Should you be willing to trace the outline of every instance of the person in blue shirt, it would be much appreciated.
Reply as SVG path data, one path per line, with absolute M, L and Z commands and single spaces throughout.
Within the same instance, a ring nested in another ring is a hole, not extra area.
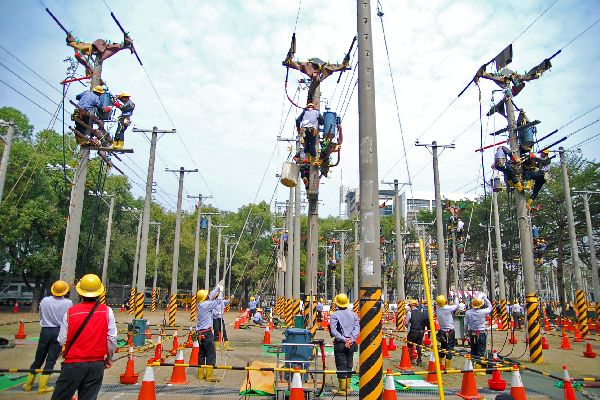
M 81 93 L 76 96 L 78 103 L 78 108 L 73 112 L 72 119 L 75 123 L 75 130 L 83 136 L 76 138 L 79 144 L 86 144 L 86 140 L 90 141 L 95 145 L 99 144 L 93 133 L 94 132 L 88 132 L 88 127 L 93 128 L 92 124 L 93 124 L 92 116 L 95 116 L 96 112 L 101 109 L 100 95 L 104 93 L 104 89 L 101 85 L 97 85 L 90 90 Z
M 254 296 L 251 296 L 249 300 L 248 306 L 250 311 L 250 315 L 252 318 L 255 314 L 257 309 L 257 306 L 260 301 L 260 296 L 257 297 L 256 300 Z
M 199 290 L 197 293 L 197 332 L 199 344 L 199 356 L 198 365 L 216 365 L 216 350 L 214 340 L 214 335 L 212 330 L 213 326 L 213 310 L 219 309 L 223 307 L 221 287 L 217 286 L 210 293 L 206 290 Z M 219 382 L 218 378 L 214 377 L 214 368 L 199 368 L 198 373 L 199 380 L 205 379 L 209 382 Z
M 123 92 L 116 96 L 115 106 L 122 112 L 118 119 L 118 125 L 113 145 L 113 148 L 118 149 L 122 149 L 124 146 L 124 134 L 127 129 L 131 123 L 131 117 L 135 108 L 135 104 L 130 100 L 130 96 L 127 92 Z
M 348 298 L 346 294 L 341 293 L 335 297 L 334 302 L 338 309 L 331 315 L 330 332 L 334 339 L 334 357 L 337 371 L 351 371 L 353 368 L 353 355 L 357 348 L 356 341 L 360 332 L 360 326 L 358 317 L 353 311 Z M 333 393 L 339 396 L 346 396 L 351 389 L 349 383 L 352 374 L 348 372 L 338 372 L 339 389 Z

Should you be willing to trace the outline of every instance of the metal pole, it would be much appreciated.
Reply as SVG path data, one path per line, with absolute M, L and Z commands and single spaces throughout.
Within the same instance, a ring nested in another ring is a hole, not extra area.
M 453 239 L 452 248 L 452 254 L 453 258 L 452 262 L 453 272 L 453 277 L 454 291 L 458 293 L 459 282 L 458 259 L 458 255 L 456 243 L 457 238 L 456 231 L 456 227 L 452 231 L 452 241 Z
M 525 194 L 516 190 L 514 194 L 516 206 L 516 215 L 518 223 L 521 253 L 521 260 L 523 267 L 523 275 L 526 305 L 529 348 L 530 352 L 530 362 L 539 363 L 543 362 L 543 353 L 541 343 L 541 336 L 539 320 L 539 313 L 538 300 L 535 289 L 535 271 L 532 244 L 532 234 L 526 205 Z M 514 154 L 519 154 L 519 147 L 514 112 L 514 107 L 511 97 L 505 96 L 504 100 L 508 123 L 510 147 Z M 506 83 L 504 88 L 505 93 L 510 93 L 510 84 Z
M 210 255 L 211 239 L 212 219 L 212 215 L 208 213 L 207 239 L 206 240 L 206 252 L 205 275 L 205 283 L 204 287 L 207 291 L 210 287 L 210 273 L 209 269 L 210 265 Z
M 224 228 L 228 228 L 228 226 L 214 226 L 214 228 L 216 228 L 218 232 L 217 244 L 216 265 L 216 272 L 215 276 L 216 278 L 215 285 L 219 284 L 220 278 L 220 259 L 221 255 L 220 251 L 221 249 L 222 229 Z
M 15 125 L 14 121 L 10 120 L 8 124 L 7 135 L 2 139 L 5 143 L 4 149 L 0 163 L 0 203 L 2 202 L 3 194 L 4 187 L 7 173 L 7 169 L 14 135 Z
M 325 261 L 324 282 L 324 296 L 327 301 L 328 295 L 328 272 L 329 266 L 328 261 L 328 245 L 326 244 L 323 246 L 324 250 Z
M 108 217 L 106 234 L 105 243 L 105 248 L 103 264 L 102 275 L 102 281 L 106 287 L 107 284 L 107 277 L 108 263 L 110 252 L 110 247 L 112 227 L 113 213 L 115 201 L 115 196 L 110 194 L 110 200 L 109 213 Z
M 291 299 L 293 291 L 293 264 L 295 248 L 294 247 L 294 231 L 293 210 L 294 192 L 294 188 L 290 188 L 289 199 L 286 214 L 286 228 L 288 237 L 287 242 L 288 250 L 286 262 L 285 285 L 284 295 L 286 299 Z
M 192 300 L 190 318 L 191 321 L 197 321 L 197 293 L 198 265 L 200 246 L 200 233 L 201 211 L 203 197 L 201 193 L 197 196 L 192 196 L 188 195 L 187 198 L 194 198 L 198 199 L 197 208 L 197 217 L 195 233 L 195 237 L 194 258 L 193 262 L 192 283 Z
M 403 236 L 401 232 L 401 224 L 399 190 L 398 180 L 394 179 L 394 206 L 396 238 L 396 257 L 398 269 L 397 274 L 397 292 L 398 296 L 397 300 L 399 303 L 404 301 L 406 297 L 405 294 L 405 287 L 404 283 L 405 277 L 405 264 L 403 246 Z
M 436 208 L 437 252 L 438 290 L 438 294 L 446 295 L 448 293 L 447 280 L 447 274 L 445 248 L 442 207 L 440 188 L 440 179 L 439 174 L 437 145 L 436 141 L 432 141 L 432 146 L 435 194 Z
M 374 68 L 371 23 L 371 9 L 370 0 L 357 0 L 358 74 L 359 148 L 360 206 L 361 236 L 361 250 L 360 331 L 359 399 L 378 399 L 382 397 L 382 352 L 381 347 L 382 335 L 381 320 L 382 316 L 381 303 L 381 269 L 379 259 L 379 234 L 380 224 L 378 186 L 378 170 L 375 95 Z
M 492 191 L 492 203 L 494 222 L 494 227 L 496 247 L 496 255 L 498 274 L 499 297 L 501 308 L 500 316 L 502 323 L 502 330 L 508 330 L 509 326 L 508 327 L 509 322 L 506 306 L 507 306 L 505 281 L 504 274 L 504 266 L 502 249 L 500 225 L 499 213 L 497 197 L 497 192 Z
M 582 338 L 588 336 L 589 332 L 587 312 L 587 304 L 585 296 L 580 261 L 578 253 L 577 241 L 570 189 L 564 148 L 559 146 L 559 152 L 562 174 L 565 203 L 567 215 L 572 260 L 572 264 L 574 272 L 576 295 L 575 303 L 578 317 L 578 322 Z
M 227 294 L 230 299 L 231 297 L 231 287 L 232 267 L 232 251 L 236 245 L 235 243 L 234 243 L 230 245 L 229 253 L 230 255 L 228 270 L 228 275 Z
M 574 193 L 582 193 L 586 222 L 587 234 L 590 258 L 592 277 L 592 283 L 594 296 L 594 300 L 596 303 L 597 319 L 600 319 L 600 316 L 597 311 L 600 310 L 600 287 L 598 273 L 598 266 L 596 257 L 596 253 L 593 234 L 592 224 L 589 205 L 589 194 L 600 194 L 600 192 L 590 192 L 574 191 Z
M 354 220 L 354 257 L 353 280 L 353 294 L 352 301 L 355 302 L 359 297 L 359 245 L 359 219 Z
M 345 245 L 346 233 L 342 231 L 341 236 L 342 240 L 341 247 L 341 259 L 340 280 L 340 293 L 346 293 L 344 281 L 345 269 Z
M 135 302 L 136 284 L 137 280 L 139 259 L 140 249 L 141 235 L 141 231 L 143 220 L 143 215 L 141 211 L 138 219 L 138 223 L 136 237 L 136 248 L 134 260 L 132 279 L 131 292 L 132 298 L 129 300 L 133 303 L 130 306 L 130 313 L 135 313 Z
M 335 243 L 334 242 L 332 251 L 333 253 L 333 259 L 335 259 L 336 261 L 336 270 L 335 268 L 332 272 L 332 285 L 331 296 L 332 300 L 335 298 L 336 294 L 336 285 L 335 272 L 337 271 L 337 255 Z

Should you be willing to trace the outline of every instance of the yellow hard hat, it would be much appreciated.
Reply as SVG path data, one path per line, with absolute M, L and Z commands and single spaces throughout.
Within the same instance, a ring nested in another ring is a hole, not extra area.
M 484 303 L 483 299 L 478 297 L 477 297 L 472 300 L 472 307 L 475 308 L 480 308 Z
M 515 300 L 513 304 L 515 305 L 519 304 L 518 300 Z
M 77 293 L 83 297 L 92 298 L 100 296 L 104 291 L 104 287 L 100 279 L 97 275 L 93 274 L 85 274 L 77 284 L 76 289 Z
M 52 286 L 51 287 L 51 292 L 53 296 L 59 296 L 57 297 L 63 296 L 68 292 L 70 288 L 67 282 L 66 282 L 62 280 L 57 280 L 59 281 L 54 282 Z
M 436 297 L 436 302 L 439 307 L 442 307 L 447 304 L 447 299 L 445 295 L 440 295 Z
M 320 300 L 321 303 L 325 301 L 324 300 L 322 297 Z
M 346 294 L 341 293 L 336 296 L 334 301 L 336 305 L 337 306 L 341 308 L 347 308 L 349 305 L 349 300 Z
M 122 92 L 117 95 L 118 98 L 127 97 L 132 97 L 126 92 Z
M 253 297 L 252 295 L 250 298 L 250 301 L 254 301 L 255 299 L 254 295 Z
M 307 103 L 306 109 L 307 108 L 311 107 L 314 108 L 314 104 L 311 102 Z
M 202 289 L 197 292 L 197 302 L 203 302 L 207 297 L 209 293 L 207 290 Z
M 411 299 L 410 298 L 409 305 L 414 306 L 418 305 L 418 301 L 415 299 Z
M 92 90 L 92 91 L 97 93 L 102 94 L 104 93 L 104 88 L 100 85 L 95 86 Z

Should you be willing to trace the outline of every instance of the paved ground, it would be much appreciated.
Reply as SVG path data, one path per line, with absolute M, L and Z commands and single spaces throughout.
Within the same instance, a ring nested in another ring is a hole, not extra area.
M 572 377 L 596 376 L 600 374 L 600 358 L 592 359 L 584 358 L 582 354 L 585 343 L 572 343 L 574 350 L 559 350 L 560 337 L 556 336 L 547 336 L 551 349 L 544 352 L 544 363 L 533 365 L 527 362 L 528 354 L 523 343 L 525 334 L 522 330 L 516 334 L 520 343 L 514 346 L 505 342 L 506 333 L 494 332 L 494 346 L 501 355 L 517 359 L 533 369 L 557 375 L 562 374 L 562 365 L 566 364 Z M 182 386 L 166 386 L 171 374 L 171 368 L 162 367 L 155 368 L 158 397 L 177 399 L 202 398 L 238 399 L 240 387 L 245 380 L 244 371 L 217 371 L 216 375 L 222 378 L 222 382 L 214 384 L 200 383 L 191 368 L 187 374 L 189 384 Z M 237 314 L 232 312 L 226 315 L 229 337 L 235 351 L 231 352 L 218 351 L 217 361 L 219 365 L 243 366 L 256 360 L 271 362 L 275 362 L 275 357 L 264 350 L 260 345 L 264 331 L 257 327 L 244 330 L 234 330 L 232 324 Z M 124 371 L 126 358 L 117 361 L 111 370 L 106 371 L 103 388 L 100 399 L 136 399 L 140 386 L 126 386 L 118 384 L 120 374 Z M 33 358 L 36 346 L 36 341 L 24 341 L 11 349 L 0 349 L 0 368 L 28 368 Z M 562 398 L 562 390 L 552 387 L 555 381 L 546 377 L 526 372 L 523 376 L 524 385 L 529 391 L 529 398 Z M 36 314 L 26 313 L 14 314 L 3 311 L 0 315 L 0 336 L 13 337 L 17 329 L 18 325 L 1 325 L 22 318 L 26 321 L 37 320 Z M 457 398 L 451 394 L 460 388 L 461 377 L 457 375 L 444 375 L 444 382 L 450 398 Z M 0 392 L 0 399 L 24 399 L 33 397 L 20 391 L 20 386 Z M 136 353 L 135 369 L 142 377 L 146 361 L 154 352 L 149 351 L 145 353 Z M 391 358 L 384 360 L 384 369 L 393 368 L 399 365 L 400 351 L 390 352 Z M 39 324 L 26 324 L 26 332 L 29 338 L 38 336 Z M 177 322 L 183 326 L 189 327 L 189 313 L 179 311 Z M 330 376 L 326 379 L 325 398 L 332 398 L 330 389 L 334 387 L 334 377 Z M 162 312 L 145 315 L 151 323 L 160 323 L 163 318 Z M 129 322 L 132 318 L 127 314 L 123 314 L 116 309 L 117 322 Z M 280 343 L 282 336 L 282 330 L 276 330 L 272 335 L 272 343 Z M 479 375 L 477 379 L 479 388 L 485 388 L 488 377 Z M 327 355 L 325 367 L 334 369 L 333 355 Z M 327 344 L 332 342 L 325 332 L 319 331 L 317 337 L 326 339 Z M 462 367 L 465 360 L 461 357 L 456 357 L 455 366 Z M 414 393 L 411 397 L 425 398 L 430 397 L 422 393 Z M 586 389 L 586 391 L 600 396 L 600 389 Z M 595 351 L 600 352 L 600 342 L 594 341 Z M 577 399 L 594 398 L 585 396 L 578 391 Z M 487 398 L 494 398 L 494 394 L 482 391 Z M 190 349 L 184 351 L 186 362 L 189 357 Z M 49 395 L 35 397 L 41 399 L 50 399 Z M 504 378 L 510 382 L 510 374 L 504 374 Z M 171 342 L 165 343 L 165 348 L 170 348 Z M 125 325 L 119 325 L 120 330 L 125 329 Z M 180 343 L 184 342 L 186 338 L 181 338 Z M 600 340 L 598 334 L 593 337 Z

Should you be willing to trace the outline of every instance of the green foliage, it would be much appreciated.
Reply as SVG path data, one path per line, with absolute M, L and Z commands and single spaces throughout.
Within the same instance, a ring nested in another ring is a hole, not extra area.
M 13 121 L 16 126 L 16 130 L 13 137 L 17 138 L 30 139 L 32 135 L 34 127 L 29 123 L 29 119 L 27 116 L 16 109 L 11 107 L 2 107 L 0 110 L 0 120 L 7 122 Z M 7 127 L 0 126 L 0 134 L 5 134 Z

